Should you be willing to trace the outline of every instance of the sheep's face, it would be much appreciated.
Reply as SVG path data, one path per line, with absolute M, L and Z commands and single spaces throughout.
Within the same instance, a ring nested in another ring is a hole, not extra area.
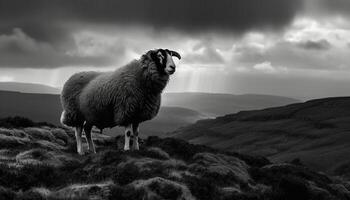
M 177 52 L 166 49 L 159 49 L 155 51 L 154 50 L 152 57 L 153 60 L 156 64 L 158 71 L 163 74 L 167 74 L 170 75 L 174 73 L 176 69 L 176 67 L 172 57 L 173 56 L 178 57 L 176 58 L 181 59 L 181 56 Z

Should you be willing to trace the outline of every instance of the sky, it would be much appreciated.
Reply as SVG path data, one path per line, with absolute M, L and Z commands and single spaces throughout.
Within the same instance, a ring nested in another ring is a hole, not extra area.
M 151 49 L 166 48 L 178 51 L 184 59 L 176 60 L 178 71 L 172 76 L 165 92 L 202 92 L 239 94 L 252 93 L 278 95 L 306 99 L 334 96 L 348 96 L 350 92 L 350 0 L 344 0 L 203 0 L 179 0 L 175 1 L 153 0 L 130 0 L 126 1 L 112 0 L 0 0 L 0 81 L 8 81 L 38 83 L 60 88 L 69 77 L 76 72 L 89 70 L 106 71 L 117 69 Z

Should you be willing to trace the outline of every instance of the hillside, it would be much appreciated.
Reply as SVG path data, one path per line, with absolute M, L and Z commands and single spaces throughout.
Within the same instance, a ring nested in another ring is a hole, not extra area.
M 350 97 L 339 97 L 314 100 L 303 103 L 294 104 L 286 106 L 253 111 L 246 111 L 224 116 L 209 120 L 202 120 L 194 124 L 169 134 L 174 137 L 184 139 L 192 143 L 208 145 L 212 147 L 239 152 L 266 156 L 274 161 L 286 161 L 296 159 L 300 159 L 302 163 L 315 169 L 335 173 L 341 171 L 345 171 L 350 169 L 350 160 L 349 156 L 350 152 Z
M 0 199 L 12 200 L 17 199 L 43 199 L 50 200 L 77 199 L 81 200 L 90 199 L 105 200 L 109 199 L 128 200 L 159 200 L 163 199 L 174 200 L 227 200 L 232 199 L 253 200 L 305 200 L 309 199 L 328 200 L 345 200 L 350 198 L 350 182 L 315 172 L 305 167 L 289 163 L 272 163 L 264 158 L 217 150 L 204 146 L 190 144 L 182 140 L 171 138 L 161 139 L 157 137 L 150 137 L 141 141 L 141 150 L 134 152 L 125 152 L 121 150 L 123 146 L 123 138 L 94 134 L 94 140 L 97 146 L 98 154 L 87 154 L 81 157 L 75 153 L 75 144 L 74 135 L 71 130 L 52 127 L 42 126 L 25 119 L 16 119 L 15 121 L 7 120 L 6 126 L 11 128 L 0 127 Z M 22 128 L 21 123 L 31 126 Z
M 162 102 L 164 106 L 174 106 L 192 109 L 213 117 L 234 113 L 245 110 L 253 110 L 286 105 L 293 103 L 301 102 L 300 101 L 292 98 L 277 96 L 252 94 L 240 95 L 227 94 L 211 93 L 193 93 L 166 93 L 163 95 Z
M 12 82 L 0 82 L 0 91 L 12 91 L 26 93 L 31 93 L 50 94 L 58 94 L 60 93 L 60 89 L 53 87 L 41 84 L 28 83 Z

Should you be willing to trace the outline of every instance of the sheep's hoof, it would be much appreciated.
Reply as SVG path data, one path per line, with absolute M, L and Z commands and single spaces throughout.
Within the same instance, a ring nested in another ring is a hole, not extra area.
M 77 153 L 82 156 L 86 154 L 82 151 Z
M 94 150 L 89 150 L 88 153 L 91 154 L 96 154 L 96 151 Z
M 129 151 L 130 149 L 130 147 L 126 146 L 124 146 L 124 151 Z
M 132 150 L 137 151 L 139 150 L 139 146 L 137 145 L 133 146 L 132 145 Z

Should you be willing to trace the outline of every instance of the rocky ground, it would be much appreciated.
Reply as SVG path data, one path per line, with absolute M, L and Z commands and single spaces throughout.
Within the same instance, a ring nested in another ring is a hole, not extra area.
M 190 200 L 194 199 L 205 200 L 247 199 L 251 200 L 270 199 L 274 200 L 333 199 L 350 199 L 350 182 L 339 177 L 330 177 L 324 174 L 312 171 L 305 167 L 296 160 L 292 163 L 272 163 L 264 157 L 256 157 L 218 150 L 199 145 L 192 145 L 180 139 L 151 137 L 142 140 L 140 151 L 130 152 L 123 152 L 123 139 L 119 137 L 112 137 L 94 134 L 98 153 L 80 156 L 75 153 L 75 144 L 74 135 L 71 130 L 52 126 L 46 124 L 20 123 L 10 122 L 1 124 L 0 133 L 0 199 L 47 199 L 51 200 L 66 199 L 129 199 L 159 200 L 163 199 L 176 200 Z M 21 127 L 17 124 L 25 124 L 29 127 Z

